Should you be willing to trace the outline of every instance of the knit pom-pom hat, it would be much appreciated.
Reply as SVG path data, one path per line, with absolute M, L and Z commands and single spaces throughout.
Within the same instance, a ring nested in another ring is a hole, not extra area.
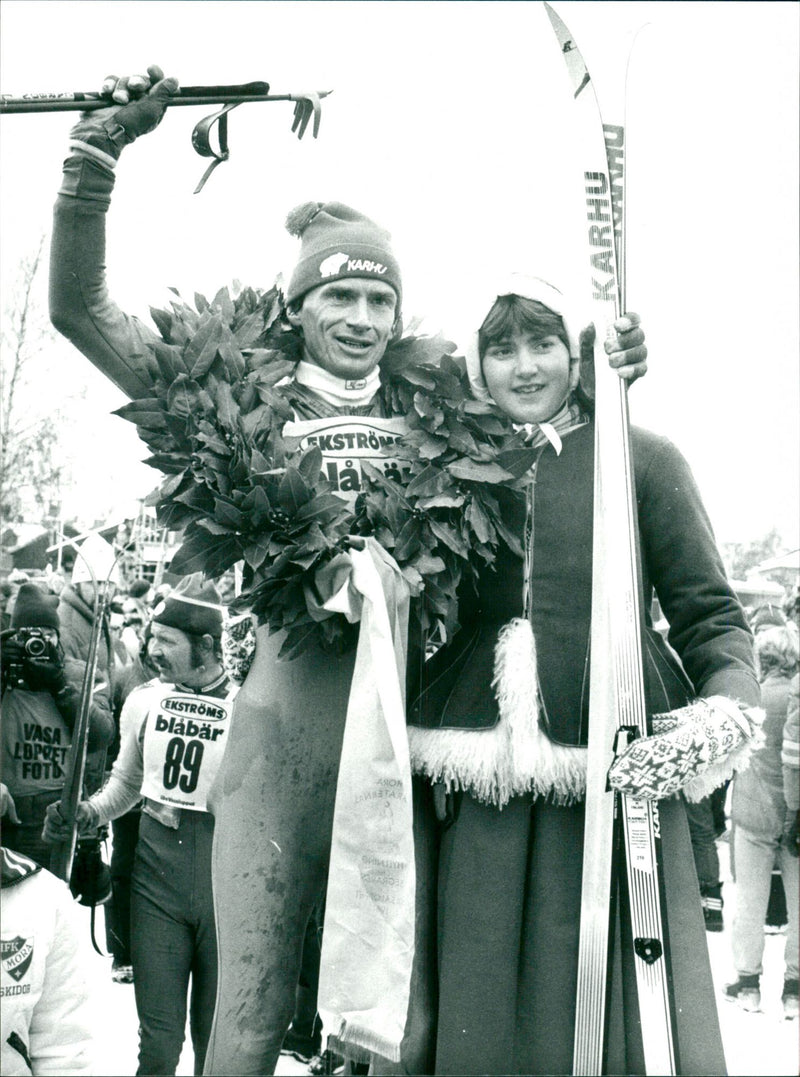
M 152 617 L 152 622 L 175 628 L 184 633 L 202 636 L 207 634 L 218 640 L 222 636 L 223 615 L 225 611 L 216 587 L 210 582 L 204 582 L 200 573 L 187 577 L 166 596 L 155 608 Z
M 60 624 L 57 608 L 58 599 L 53 595 L 48 595 L 35 584 L 29 583 L 21 586 L 15 599 L 11 618 L 11 628 L 35 627 L 60 629 Z
M 402 301 L 402 287 L 400 269 L 391 247 L 391 236 L 386 230 L 366 216 L 346 205 L 336 202 L 310 202 L 297 206 L 287 217 L 286 226 L 289 233 L 301 239 L 301 250 L 286 291 L 286 301 L 289 306 L 311 289 L 338 279 L 358 277 L 383 281 L 392 287 L 397 295 L 397 311 L 399 315 Z

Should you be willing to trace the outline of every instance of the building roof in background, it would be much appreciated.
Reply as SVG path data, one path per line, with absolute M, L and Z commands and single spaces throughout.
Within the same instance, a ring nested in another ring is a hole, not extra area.
M 48 534 L 47 529 L 39 524 L 18 522 L 4 526 L 0 538 L 0 545 L 11 553 L 17 552 L 43 536 Z
M 745 600 L 754 596 L 760 596 L 766 599 L 771 596 L 782 600 L 786 590 L 784 586 L 776 582 L 757 575 L 751 575 L 745 580 L 730 579 L 729 583 L 744 604 L 748 604 Z
M 800 573 L 800 549 L 798 549 L 771 557 L 761 562 L 755 566 L 755 572 L 762 573 L 778 569 L 792 569 Z

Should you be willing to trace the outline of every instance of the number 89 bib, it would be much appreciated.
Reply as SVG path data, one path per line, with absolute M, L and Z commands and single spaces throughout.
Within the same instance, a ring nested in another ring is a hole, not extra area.
M 151 709 L 146 719 L 143 749 L 143 778 L 142 792 L 145 797 L 173 807 L 207 812 L 207 797 L 223 755 L 233 701 L 206 696 L 166 691 L 165 695 Z

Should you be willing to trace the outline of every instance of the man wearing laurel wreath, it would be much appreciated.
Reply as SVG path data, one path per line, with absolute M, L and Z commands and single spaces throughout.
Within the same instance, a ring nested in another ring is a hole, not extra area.
M 220 962 L 216 1016 L 206 1058 L 207 1074 L 262 1074 L 273 1072 L 292 1015 L 306 923 L 324 887 L 328 884 L 320 1006 L 326 1026 L 350 1056 L 380 1054 L 410 1073 L 429 1072 L 431 1006 L 408 1007 L 409 994 L 420 991 L 429 954 L 413 942 L 435 936 L 414 923 L 414 878 L 422 891 L 431 879 L 432 854 L 424 836 L 433 829 L 419 826 L 416 848 L 411 838 L 412 792 L 403 706 L 407 644 L 408 584 L 393 560 L 373 537 L 354 542 L 305 588 L 309 611 L 322 621 L 334 612 L 359 625 L 358 648 L 334 650 L 311 643 L 289 660 L 279 657 L 286 632 L 273 632 L 263 616 L 253 665 L 236 699 L 235 712 L 211 803 L 215 817 L 214 890 Z M 291 214 L 289 226 L 301 239 L 300 255 L 285 292 L 285 318 L 302 340 L 302 354 L 283 393 L 293 413 L 281 434 L 294 445 L 320 447 L 325 474 L 337 496 L 352 502 L 358 493 L 360 468 L 370 466 L 403 483 L 386 449 L 404 434 L 404 418 L 385 409 L 379 366 L 388 348 L 401 336 L 402 277 L 386 231 L 362 214 L 339 203 L 310 203 Z M 122 312 L 108 297 L 104 272 L 105 222 L 118 158 L 126 145 L 157 126 L 177 83 L 152 66 L 146 76 L 106 80 L 109 108 L 86 114 L 73 130 L 56 212 L 52 246 L 51 311 L 55 326 L 132 399 L 153 396 L 146 372 L 158 337 L 149 327 Z M 644 337 L 634 314 L 616 323 L 617 340 L 606 345 L 610 363 L 631 381 L 645 371 Z M 422 819 L 433 812 L 429 785 L 413 790 L 413 810 Z M 424 649 L 414 648 L 406 664 L 418 673 Z

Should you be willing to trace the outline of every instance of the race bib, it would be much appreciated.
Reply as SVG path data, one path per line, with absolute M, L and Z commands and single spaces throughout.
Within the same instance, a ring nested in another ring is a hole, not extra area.
M 329 418 L 289 421 L 283 427 L 283 437 L 300 438 L 299 446 L 304 451 L 315 446 L 319 447 L 323 455 L 323 472 L 332 484 L 334 492 L 352 507 L 362 487 L 361 463 L 366 460 L 389 478 L 398 482 L 402 482 L 401 462 L 384 453 L 408 431 L 403 417 L 383 418 L 364 416 L 338 416 Z
M 207 696 L 183 693 L 165 688 L 164 695 L 154 705 L 146 718 L 143 748 L 143 764 L 144 774 L 142 792 L 145 797 L 172 807 L 206 812 L 208 794 L 222 759 L 234 701 Z

